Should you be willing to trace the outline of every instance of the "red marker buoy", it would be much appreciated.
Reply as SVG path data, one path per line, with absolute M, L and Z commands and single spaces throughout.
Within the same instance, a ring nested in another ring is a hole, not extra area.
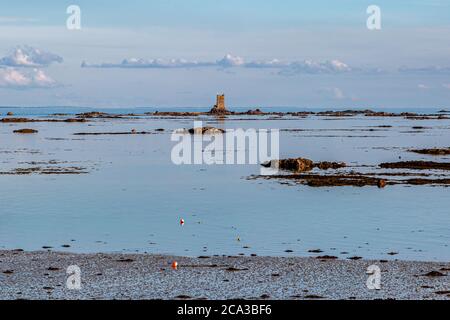
M 175 261 L 173 261 L 171 266 L 173 270 L 177 270 L 178 268 L 178 263 Z
M 180 219 L 180 224 L 182 227 L 185 223 L 184 219 Z

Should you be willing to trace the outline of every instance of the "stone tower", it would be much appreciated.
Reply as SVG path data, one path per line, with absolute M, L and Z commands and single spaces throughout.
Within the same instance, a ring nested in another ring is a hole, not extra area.
M 210 113 L 221 114 L 226 113 L 228 112 L 225 106 L 225 95 L 223 94 L 218 94 L 216 97 L 216 104 L 210 111 Z
M 219 94 L 221 95 L 217 95 L 216 100 L 216 106 L 218 110 L 226 110 L 225 103 L 225 95 L 223 94 Z

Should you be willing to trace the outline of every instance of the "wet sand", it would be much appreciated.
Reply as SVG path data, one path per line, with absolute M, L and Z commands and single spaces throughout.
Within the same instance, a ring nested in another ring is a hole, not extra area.
M 17 251 L 0 251 L 0 299 L 446 299 L 450 299 L 450 263 L 401 261 L 359 260 L 342 260 L 331 257 L 313 258 L 291 257 L 231 257 L 221 256 L 190 258 L 143 254 L 79 254 L 48 252 L 25 252 Z M 67 276 L 66 271 L 69 265 L 80 266 L 82 286 L 81 290 L 67 290 L 66 285 Z M 381 290 L 369 290 L 366 285 L 368 277 L 367 267 L 374 264 L 381 268 Z M 171 268 L 172 261 L 178 261 L 178 271 Z

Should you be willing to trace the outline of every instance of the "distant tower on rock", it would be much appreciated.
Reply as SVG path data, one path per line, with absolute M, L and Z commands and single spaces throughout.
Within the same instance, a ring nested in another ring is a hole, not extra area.
M 218 94 L 216 97 L 216 104 L 210 111 L 210 113 L 219 114 L 227 113 L 228 112 L 225 106 L 225 95 L 223 94 Z

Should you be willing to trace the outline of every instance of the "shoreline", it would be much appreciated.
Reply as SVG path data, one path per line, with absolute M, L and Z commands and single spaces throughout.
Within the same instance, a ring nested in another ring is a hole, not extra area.
M 177 299 L 185 300 L 206 299 L 274 299 L 443 299 L 450 299 L 450 262 L 432 262 L 387 260 L 346 260 L 325 256 L 319 258 L 305 257 L 278 257 L 216 256 L 195 258 L 148 254 L 130 254 L 112 253 L 78 254 L 47 251 L 26 252 L 19 250 L 0 250 L 0 299 L 12 300 L 19 299 Z M 81 290 L 70 290 L 66 288 L 67 268 L 72 265 L 77 265 L 81 271 Z M 369 290 L 366 285 L 368 277 L 367 268 L 372 265 L 377 265 L 381 271 L 381 290 Z M 178 269 L 174 270 L 170 267 L 173 261 L 178 261 Z

